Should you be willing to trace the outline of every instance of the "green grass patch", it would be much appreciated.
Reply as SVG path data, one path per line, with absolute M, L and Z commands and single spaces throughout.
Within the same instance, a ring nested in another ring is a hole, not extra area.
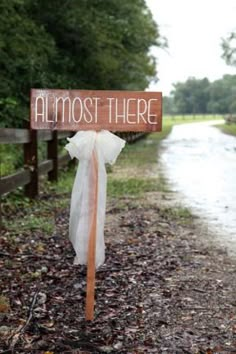
M 25 197 L 22 190 L 18 190 L 6 196 L 2 196 L 2 221 L 5 228 L 13 233 L 25 232 L 39 230 L 48 234 L 52 233 L 54 229 L 55 223 L 55 218 L 54 209 L 56 209 L 56 202 L 54 201 L 53 206 L 51 200 L 41 200 L 39 199 L 31 200 Z M 9 222 L 8 214 L 11 217 Z
M 215 120 L 223 119 L 223 115 L 213 114 L 215 115 L 208 114 L 206 115 L 202 114 L 199 114 L 195 115 L 172 115 L 174 116 L 167 115 L 163 117 L 163 122 L 165 126 L 171 125 L 171 126 L 179 124 L 193 123 L 196 122 L 204 122 L 208 121 Z
M 223 133 L 231 135 L 236 136 L 236 124 L 224 124 L 220 125 L 216 125 L 216 127 L 220 129 Z
M 144 192 L 164 191 L 166 187 L 165 186 L 164 184 L 161 184 L 158 178 L 109 178 L 108 181 L 107 189 L 107 193 L 109 198 L 126 197 L 130 196 L 137 197 L 141 196 Z
M 55 225 L 55 221 L 53 217 L 51 215 L 50 217 L 46 216 L 40 216 L 36 214 L 32 214 L 30 215 L 26 215 L 23 219 L 19 219 L 12 222 L 10 226 L 8 228 L 9 231 L 17 231 L 18 234 L 19 230 L 21 231 L 19 232 L 24 232 L 31 231 L 29 232 L 35 231 L 39 231 L 43 232 L 47 234 L 51 234 L 54 230 Z
M 58 182 L 51 182 L 45 181 L 44 186 L 44 191 L 46 194 L 48 190 L 49 191 L 53 194 L 64 194 L 71 193 L 74 181 L 76 174 L 77 166 L 75 167 L 67 168 L 59 173 L 59 177 Z
M 24 196 L 24 192 L 22 188 L 16 190 L 7 195 L 2 196 L 2 222 L 6 229 L 10 231 L 12 234 L 22 232 L 30 232 L 40 230 L 47 234 L 53 233 L 55 225 L 55 216 L 59 211 L 69 206 L 70 202 L 70 194 L 72 187 L 75 173 L 70 168 L 67 174 L 64 170 L 60 177 L 58 184 L 48 182 L 45 177 L 41 179 L 39 188 L 40 192 L 40 196 L 37 198 L 32 200 Z
M 23 168 L 24 162 L 24 154 L 23 145 L 21 144 L 0 144 L 0 176 L 4 176 L 12 174 L 18 170 Z M 38 145 L 38 161 L 40 162 L 46 159 L 47 153 L 47 146 L 46 142 L 39 142 Z
M 134 167 L 138 168 L 147 167 L 157 162 L 158 156 L 158 147 L 161 141 L 170 133 L 172 126 L 171 125 L 167 126 L 164 126 L 162 132 L 149 134 L 146 138 L 140 140 L 133 144 L 126 144 L 125 148 L 122 151 L 116 163 L 115 168 L 124 168 L 128 166 L 131 168 Z
M 162 209 L 162 213 L 168 217 L 166 218 L 170 218 L 180 222 L 182 224 L 188 224 L 192 222 L 192 220 L 194 217 L 190 210 L 187 208 L 182 206 L 178 206 L 176 207 L 166 208 Z
M 23 148 L 21 145 L 20 147 L 16 144 L 0 144 L 0 176 L 3 176 L 12 174 L 19 168 L 23 166 Z
M 161 192 L 159 191 L 167 192 L 169 191 L 161 172 L 157 170 L 158 152 L 159 143 L 171 132 L 171 125 L 168 126 L 164 126 L 162 132 L 149 134 L 146 138 L 140 140 L 133 144 L 127 144 L 119 156 L 115 165 L 108 169 L 108 183 L 107 190 L 108 198 L 121 198 L 127 196 L 138 197 L 147 192 Z

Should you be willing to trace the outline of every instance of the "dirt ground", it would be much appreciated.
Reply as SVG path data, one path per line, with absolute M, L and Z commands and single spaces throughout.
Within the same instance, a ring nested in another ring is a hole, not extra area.
M 51 236 L 39 231 L 26 235 L 19 231 L 13 242 L 10 234 L 6 229 L 1 239 L 0 261 L 2 302 L 0 304 L 0 353 L 122 353 L 126 354 L 157 353 L 167 354 L 198 353 L 236 353 L 236 261 L 228 256 L 226 251 L 209 242 L 209 234 L 198 219 L 176 206 L 176 198 L 172 193 L 157 192 L 145 194 L 141 199 L 127 198 L 109 201 L 107 208 L 107 216 L 105 229 L 106 245 L 106 263 L 96 272 L 96 297 L 95 320 L 87 323 L 84 318 L 86 274 L 85 267 L 73 265 L 74 253 L 68 239 L 68 223 L 69 207 L 55 214 L 57 228 Z

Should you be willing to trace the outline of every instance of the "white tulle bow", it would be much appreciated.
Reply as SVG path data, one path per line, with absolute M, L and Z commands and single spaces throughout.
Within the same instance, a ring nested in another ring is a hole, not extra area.
M 80 160 L 72 191 L 70 211 L 69 232 L 69 236 L 76 253 L 74 264 L 87 264 L 88 244 L 91 225 L 91 215 L 93 214 L 95 197 L 95 181 L 97 181 L 97 217 L 96 240 L 96 268 L 104 263 L 105 256 L 104 227 L 106 203 L 106 189 L 107 179 L 105 163 L 113 164 L 121 151 L 125 144 L 124 140 L 106 130 L 99 131 L 101 132 L 89 131 L 78 131 L 72 138 L 68 138 L 69 143 L 65 147 L 68 151 L 71 157 Z M 96 159 L 97 169 L 94 163 L 94 158 Z M 98 175 L 96 180 L 96 172 Z

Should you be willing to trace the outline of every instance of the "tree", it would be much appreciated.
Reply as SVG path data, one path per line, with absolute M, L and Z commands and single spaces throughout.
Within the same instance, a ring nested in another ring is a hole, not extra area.
M 235 101 L 236 93 L 236 75 L 224 75 L 223 78 L 210 82 L 207 78 L 201 79 L 190 78 L 185 82 L 179 82 L 174 85 L 174 89 L 170 97 L 164 97 L 164 112 L 169 114 L 173 113 L 182 114 L 203 114 L 210 113 L 219 114 L 236 113 L 236 105 Z
M 228 65 L 236 66 L 236 32 L 231 32 L 228 37 L 222 40 L 222 46 L 223 52 L 222 56 L 225 60 Z
M 2 0 L 0 4 L 0 65 L 1 69 L 0 84 L 0 112 L 1 122 L 5 126 L 9 127 L 21 125 L 23 120 L 28 118 L 29 90 L 31 86 L 42 86 L 46 87 L 50 85 L 52 68 L 49 62 L 56 56 L 57 52 L 54 40 L 51 36 L 47 34 L 43 27 L 38 27 L 29 17 L 26 11 L 23 1 L 17 0 Z
M 85 88 L 132 89 L 144 89 L 155 75 L 155 59 L 149 55 L 149 48 L 153 45 L 160 45 L 158 30 L 143 0 L 111 0 L 107 2 L 100 0 L 72 0 L 64 3 L 58 0 L 37 0 L 32 2 L 31 11 L 37 23 L 45 28 L 54 38 L 62 56 L 68 58 L 71 63 L 69 70 L 73 85 L 79 85 Z M 75 75 L 78 80 L 75 84 Z
M 174 98 L 171 94 L 170 96 L 164 96 L 163 99 L 163 111 L 164 115 L 172 115 L 176 114 L 176 108 L 174 102 Z
M 223 78 L 215 81 L 210 85 L 209 93 L 208 112 L 211 113 L 218 113 L 222 114 L 231 113 L 235 113 L 236 111 L 235 101 L 236 89 L 236 75 L 224 75 Z
M 201 79 L 197 79 L 193 77 L 184 82 L 179 82 L 174 84 L 174 92 L 173 90 L 174 103 L 176 107 L 176 111 L 180 114 L 196 114 L 203 113 L 203 114 L 207 112 L 207 106 L 209 94 L 209 81 L 207 78 Z
M 0 82 L 0 88 L 2 112 L 1 116 L 5 126 L 20 126 L 22 122 L 22 117 L 27 115 L 29 103 L 29 92 L 31 87 L 97 89 L 111 89 L 144 90 L 156 75 L 155 62 L 149 51 L 151 45 L 162 46 L 161 39 L 157 26 L 154 22 L 144 0 L 72 0 L 68 1 L 50 0 L 2 0 L 0 6 L 0 62 L 2 69 Z

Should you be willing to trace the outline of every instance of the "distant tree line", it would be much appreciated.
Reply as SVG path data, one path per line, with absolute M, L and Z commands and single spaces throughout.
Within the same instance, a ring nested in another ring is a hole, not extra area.
M 199 79 L 192 77 L 183 82 L 174 83 L 174 89 L 169 97 L 164 97 L 164 114 L 223 114 L 236 113 L 236 75 L 224 75 L 223 78 L 217 80 L 211 83 L 207 78 Z
M 30 88 L 108 89 L 144 90 L 156 75 L 155 60 L 149 50 L 151 46 L 164 46 L 162 38 L 149 10 L 146 5 L 145 0 L 72 0 L 68 1 L 52 0 L 1 0 L 0 7 L 0 125 L 6 127 L 21 127 L 28 118 L 29 114 L 29 96 Z

